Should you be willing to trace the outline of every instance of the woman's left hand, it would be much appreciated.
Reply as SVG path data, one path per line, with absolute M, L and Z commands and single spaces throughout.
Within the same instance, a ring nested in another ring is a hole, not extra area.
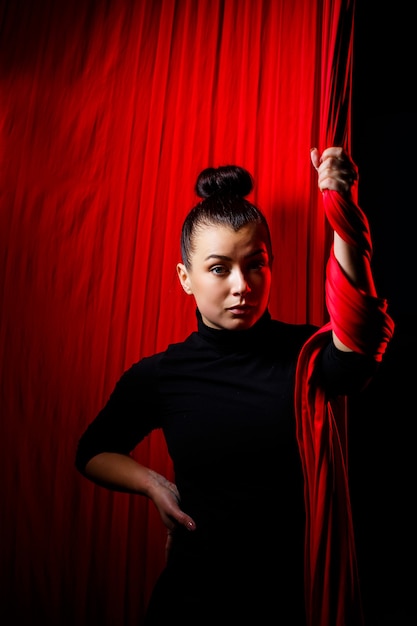
M 318 173 L 318 187 L 322 192 L 326 189 L 337 191 L 342 194 L 349 194 L 353 186 L 358 180 L 358 170 L 356 165 L 342 147 L 329 147 L 324 150 L 321 156 L 317 148 L 311 149 L 311 160 Z

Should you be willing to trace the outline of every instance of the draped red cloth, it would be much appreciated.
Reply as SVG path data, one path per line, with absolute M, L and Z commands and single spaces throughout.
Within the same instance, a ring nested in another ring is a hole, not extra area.
M 369 294 L 354 287 L 339 266 L 332 248 L 327 266 L 326 301 L 331 321 L 317 331 L 304 346 L 300 354 L 297 368 L 295 395 L 297 438 L 304 471 L 306 519 L 305 548 L 305 588 L 307 619 L 308 626 L 359 626 L 363 624 L 363 617 L 348 478 L 347 402 L 344 396 L 329 401 L 320 387 L 316 385 L 313 374 L 317 358 L 324 343 L 328 341 L 328 333 L 334 330 L 341 341 L 353 350 L 370 355 L 377 361 L 381 360 L 394 330 L 394 324 L 387 312 L 386 300 L 376 297 L 371 280 Z M 324 209 L 330 225 L 345 241 L 359 249 L 369 276 L 372 247 L 367 218 L 352 197 L 342 197 L 338 192 L 326 190 L 323 194 Z

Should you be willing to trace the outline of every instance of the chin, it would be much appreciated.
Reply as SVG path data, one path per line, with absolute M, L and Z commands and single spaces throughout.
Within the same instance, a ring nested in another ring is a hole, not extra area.
M 226 327 L 231 330 L 244 330 L 248 329 L 253 326 L 256 322 L 258 318 L 250 317 L 236 317 L 228 323 Z

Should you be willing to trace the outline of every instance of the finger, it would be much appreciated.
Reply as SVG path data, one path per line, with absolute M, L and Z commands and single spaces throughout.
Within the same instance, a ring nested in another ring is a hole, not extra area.
M 319 186 L 320 191 L 323 191 L 327 189 L 334 191 L 338 191 L 342 193 L 346 192 L 351 188 L 351 184 L 345 181 L 341 180 L 336 180 L 333 178 L 327 178 L 320 181 Z
M 165 559 L 168 560 L 168 557 L 172 546 L 173 536 L 173 530 L 169 530 L 169 528 L 167 532 L 167 537 L 165 545 Z
M 317 148 L 311 148 L 310 152 L 311 160 L 313 165 L 317 170 L 320 165 L 320 157 L 319 152 Z
M 350 177 L 336 177 L 335 175 L 329 176 L 323 176 L 319 177 L 318 185 L 320 190 L 323 191 L 326 189 L 337 191 L 341 193 L 348 192 L 353 185 L 355 181 Z
M 187 518 L 186 522 L 185 520 L 184 526 L 188 529 L 186 530 L 192 531 L 196 529 L 196 525 L 195 522 L 191 518 Z
M 322 152 L 320 161 L 322 170 L 327 167 L 331 169 L 337 169 L 341 171 L 349 172 L 356 180 L 358 176 L 358 170 L 357 166 L 348 154 L 341 148 L 329 148 Z
M 342 160 L 344 160 L 347 156 L 343 148 L 334 146 L 333 147 L 329 147 L 324 150 L 323 151 L 321 155 L 321 162 L 323 162 L 328 159 L 331 158 Z
M 323 179 L 326 177 L 331 177 L 341 179 L 347 181 L 352 181 L 357 180 L 357 169 L 353 162 L 346 159 L 337 159 L 333 157 L 329 157 L 324 161 L 322 162 L 319 168 L 319 178 Z
M 196 530 L 196 524 L 192 518 L 185 513 L 181 512 L 172 517 L 173 522 L 174 521 L 175 526 L 179 525 L 184 526 L 187 530 L 192 531 Z

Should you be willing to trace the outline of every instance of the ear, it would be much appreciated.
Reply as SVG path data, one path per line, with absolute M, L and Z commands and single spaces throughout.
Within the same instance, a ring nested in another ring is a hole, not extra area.
M 176 268 L 177 270 L 177 274 L 182 287 L 186 294 L 191 295 L 193 294 L 192 289 L 190 285 L 190 280 L 188 272 L 184 264 L 180 263 L 178 263 Z

